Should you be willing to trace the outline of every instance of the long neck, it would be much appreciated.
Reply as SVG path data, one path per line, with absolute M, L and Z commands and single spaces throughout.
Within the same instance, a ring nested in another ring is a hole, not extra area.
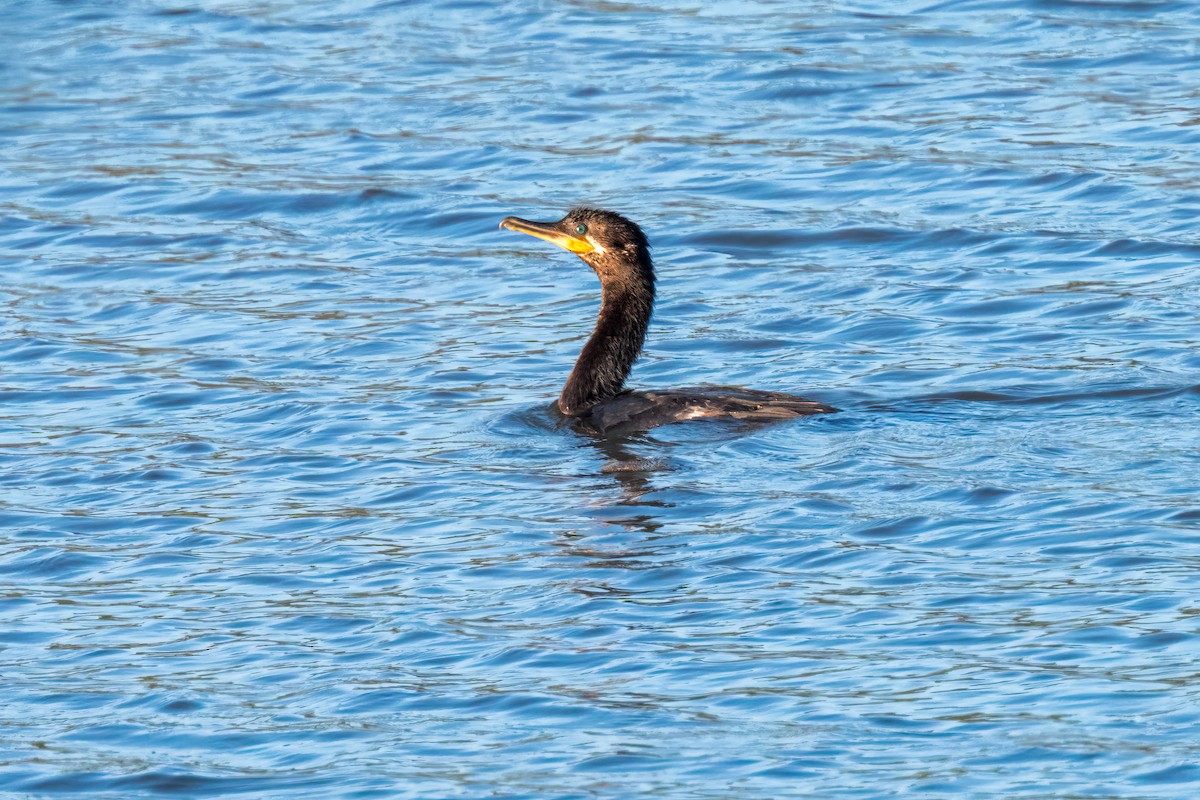
M 646 256 L 645 263 L 613 280 L 606 280 L 602 272 L 602 302 L 596 326 L 580 354 L 559 398 L 559 409 L 564 414 L 574 416 L 585 414 L 591 407 L 620 393 L 636 359 L 641 350 L 653 309 L 654 295 L 653 271 Z

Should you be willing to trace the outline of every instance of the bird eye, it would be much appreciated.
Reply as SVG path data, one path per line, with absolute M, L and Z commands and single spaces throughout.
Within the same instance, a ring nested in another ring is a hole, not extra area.
M 576 231 L 579 236 L 584 236 L 587 232 L 587 227 L 584 223 L 577 226 Z

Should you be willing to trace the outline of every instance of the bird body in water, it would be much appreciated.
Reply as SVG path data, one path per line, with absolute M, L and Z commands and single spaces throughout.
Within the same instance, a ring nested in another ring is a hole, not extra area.
M 541 238 L 576 254 L 593 269 L 601 283 L 602 299 L 596 326 L 583 348 L 557 402 L 558 410 L 588 429 L 604 433 L 641 431 L 663 424 L 697 418 L 729 418 L 755 422 L 766 422 L 836 411 L 833 407 L 784 393 L 725 387 L 702 387 L 657 391 L 629 391 L 623 386 L 642 348 L 655 300 L 655 276 L 647 238 L 639 226 L 615 212 L 577 207 L 558 222 L 534 222 L 514 217 L 504 218 L 499 227 Z

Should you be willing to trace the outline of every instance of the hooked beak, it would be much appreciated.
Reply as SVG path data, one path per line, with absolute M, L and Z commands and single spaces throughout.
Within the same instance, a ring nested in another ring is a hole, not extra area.
M 576 254 L 583 254 L 591 252 L 595 249 L 594 245 L 586 240 L 564 232 L 561 226 L 561 222 L 550 223 L 534 222 L 510 216 L 505 218 L 498 227 L 533 236 L 548 241 Z

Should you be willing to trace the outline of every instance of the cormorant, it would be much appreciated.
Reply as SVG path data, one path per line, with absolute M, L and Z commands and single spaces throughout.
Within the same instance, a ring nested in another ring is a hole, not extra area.
M 639 226 L 615 212 L 589 208 L 574 208 L 559 222 L 534 222 L 510 216 L 501 221 L 500 227 L 541 238 L 578 255 L 598 275 L 603 296 L 596 326 L 582 350 L 557 402 L 559 412 L 577 420 L 582 427 L 604 433 L 646 430 L 658 425 L 696 418 L 733 418 L 756 423 L 837 411 L 828 405 L 784 393 L 727 387 L 701 387 L 659 391 L 629 391 L 623 385 L 640 352 L 651 317 L 655 293 L 655 277 L 647 238 Z

